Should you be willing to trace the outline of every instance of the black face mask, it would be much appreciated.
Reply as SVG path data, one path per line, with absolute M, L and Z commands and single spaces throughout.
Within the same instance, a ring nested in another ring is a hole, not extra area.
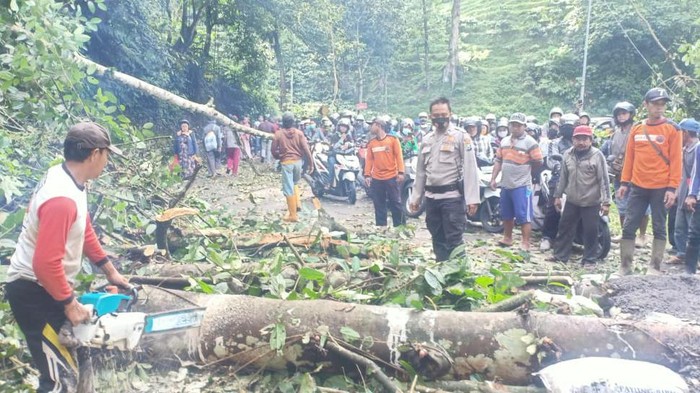
M 572 139 L 574 127 L 572 126 L 566 126 L 560 128 L 560 133 L 563 139 L 567 140 L 571 140 Z
M 558 134 L 558 130 L 550 128 L 547 133 L 548 138 L 550 139 L 554 139 L 556 138 Z
M 450 121 L 450 117 L 441 117 L 437 118 L 433 118 L 432 120 L 433 126 L 434 124 L 437 128 L 442 129 L 446 128 Z

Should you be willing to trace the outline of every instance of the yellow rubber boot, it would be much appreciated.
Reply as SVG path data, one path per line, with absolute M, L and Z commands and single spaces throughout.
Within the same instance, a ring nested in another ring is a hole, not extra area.
M 294 187 L 296 203 L 296 209 L 297 211 L 301 211 L 301 194 L 300 187 L 297 185 L 294 186 Z
M 284 219 L 284 221 L 291 222 L 296 222 L 298 221 L 297 210 L 297 200 L 295 195 L 291 195 L 286 197 L 288 208 L 289 213 L 288 214 Z

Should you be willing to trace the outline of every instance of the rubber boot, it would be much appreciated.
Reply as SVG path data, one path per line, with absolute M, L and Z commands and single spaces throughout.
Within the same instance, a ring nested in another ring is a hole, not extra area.
M 300 187 L 297 185 L 295 185 L 294 188 L 296 203 L 296 210 L 297 212 L 301 211 L 301 196 Z
M 631 275 L 633 272 L 633 263 L 635 247 L 635 239 L 622 239 L 620 242 L 620 251 L 621 263 L 619 273 L 621 275 Z
M 288 214 L 284 219 L 284 221 L 289 222 L 296 222 L 298 221 L 297 210 L 297 200 L 295 195 L 291 195 L 286 197 L 288 208 L 289 213 Z
M 662 274 L 661 269 L 660 271 L 662 261 L 664 256 L 665 249 L 667 242 L 665 239 L 654 239 L 652 243 L 652 250 L 650 262 L 649 267 L 647 274 L 653 275 L 657 275 Z

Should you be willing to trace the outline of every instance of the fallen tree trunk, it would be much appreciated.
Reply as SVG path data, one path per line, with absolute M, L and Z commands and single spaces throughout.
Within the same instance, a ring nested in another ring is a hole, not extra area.
M 198 113 L 209 117 L 215 120 L 220 124 L 231 127 L 233 130 L 253 135 L 267 139 L 272 139 L 273 135 L 262 131 L 247 127 L 235 122 L 212 107 L 204 104 L 195 103 L 166 90 L 124 73 L 106 67 L 84 57 L 76 53 L 73 57 L 77 63 L 85 67 L 89 70 L 94 70 L 95 75 L 108 78 L 145 93 L 155 98 L 169 103 L 194 113 Z
M 400 369 L 400 360 L 408 361 L 418 373 L 429 378 L 466 380 L 475 374 L 514 385 L 527 385 L 532 379 L 531 373 L 542 368 L 537 358 L 545 354 L 544 363 L 587 356 L 603 356 L 642 360 L 661 364 L 675 370 L 697 360 L 697 346 L 700 341 L 700 327 L 684 324 L 664 324 L 533 313 L 522 315 L 514 313 L 472 313 L 445 311 L 417 311 L 409 309 L 351 304 L 324 300 L 306 301 L 285 301 L 234 295 L 208 295 L 162 290 L 148 286 L 143 292 L 147 301 L 139 307 L 147 312 L 175 309 L 196 305 L 206 307 L 206 314 L 200 329 L 144 340 L 143 347 L 162 360 L 168 355 L 204 363 L 232 362 L 240 367 L 251 366 L 277 369 L 329 367 L 343 362 L 318 346 L 325 338 L 351 342 L 367 355 L 394 369 Z M 281 352 L 271 349 L 271 328 L 276 322 L 285 326 L 286 347 Z M 680 348 L 692 347 L 683 358 Z

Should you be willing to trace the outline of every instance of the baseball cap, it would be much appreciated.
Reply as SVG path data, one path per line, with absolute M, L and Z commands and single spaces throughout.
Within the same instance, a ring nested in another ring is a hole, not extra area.
M 645 94 L 644 101 L 648 102 L 652 102 L 662 100 L 670 101 L 670 98 L 668 94 L 665 89 L 659 88 L 652 88 Z
M 593 132 L 591 127 L 583 125 L 584 126 L 578 126 L 574 129 L 573 133 L 573 137 L 575 137 L 578 135 L 583 135 L 592 137 L 593 136 Z
M 679 126 L 682 130 L 691 132 L 700 133 L 700 122 L 699 122 L 693 118 L 687 118 L 682 120 L 679 124 Z
M 123 152 L 118 148 L 112 145 L 109 133 L 103 126 L 93 122 L 81 122 L 74 125 L 70 128 L 66 137 L 66 141 L 72 141 L 77 143 L 77 147 L 81 149 L 107 148 L 112 152 L 124 158 Z
M 522 113 L 513 113 L 510 118 L 509 123 L 518 123 L 524 125 L 526 125 L 526 116 Z

